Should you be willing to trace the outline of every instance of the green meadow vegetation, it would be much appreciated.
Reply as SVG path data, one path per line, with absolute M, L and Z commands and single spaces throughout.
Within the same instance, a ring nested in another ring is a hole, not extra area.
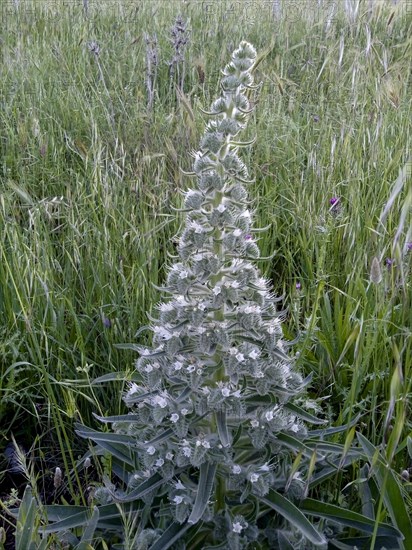
M 317 462 L 316 445 L 292 448 L 294 469 L 305 452 L 311 452 L 303 510 L 321 532 L 334 529 L 338 509 L 348 511 L 328 548 L 412 549 L 412 427 L 410 403 L 412 392 L 412 242 L 411 124 L 412 10 L 409 0 L 274 0 L 233 1 L 157 0 L 86 1 L 10 0 L 2 4 L 0 84 L 0 421 L 0 548 L 151 549 L 134 535 L 140 529 L 122 504 L 118 506 L 122 533 L 110 541 L 101 529 L 94 496 L 100 485 L 114 483 L 115 461 L 108 450 L 96 458 L 87 439 L 78 436 L 78 425 L 109 432 L 97 418 L 128 413 L 123 397 L 132 381 L 140 383 L 133 345 L 151 345 L 150 333 L 140 330 L 154 314 L 184 225 L 183 195 L 193 184 L 187 176 L 204 130 L 210 105 L 220 94 L 221 71 L 243 39 L 251 43 L 258 53 L 252 77 L 259 86 L 250 96 L 253 110 L 241 141 L 257 140 L 239 153 L 255 181 L 247 185 L 255 227 L 268 227 L 257 235 L 261 258 L 255 262 L 278 296 L 285 340 L 293 341 L 290 352 L 303 377 L 312 376 L 308 391 L 310 413 L 328 422 L 330 449 L 341 449 L 336 469 L 308 484 Z M 91 510 L 87 520 L 67 522 L 66 529 L 74 531 L 63 543 L 51 529 L 41 532 L 46 523 L 70 517 L 52 512 L 62 505 Z M 175 532 L 176 542 L 152 548 L 200 549 L 210 546 L 194 536 L 184 545 Z M 255 542 L 238 548 L 268 549 Z M 303 550 L 317 546 L 312 542 L 299 541 Z M 293 548 L 286 536 L 279 548 Z

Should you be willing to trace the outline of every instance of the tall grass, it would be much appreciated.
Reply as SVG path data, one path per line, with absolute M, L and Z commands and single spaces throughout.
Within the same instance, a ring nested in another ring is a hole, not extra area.
M 249 134 L 259 136 L 246 164 L 255 168 L 256 182 L 249 191 L 255 199 L 256 226 L 271 225 L 258 242 L 263 256 L 276 255 L 259 266 L 284 296 L 289 338 L 300 337 L 296 347 L 303 370 L 314 373 L 313 395 L 329 396 L 325 403 L 335 424 L 345 424 L 360 412 L 362 432 L 377 446 L 387 439 L 399 420 L 399 405 L 410 399 L 412 340 L 411 253 L 406 244 L 410 225 L 411 15 L 408 1 L 306 2 L 303 10 L 297 2 L 134 1 L 62 2 L 20 0 L 2 5 L 0 88 L 1 113 L 0 246 L 0 403 L 2 446 L 13 436 L 28 449 L 34 444 L 44 453 L 46 468 L 61 467 L 70 472 L 83 448 L 73 437 L 72 421 L 93 425 L 92 412 L 116 414 L 122 410 L 119 381 L 103 388 L 90 386 L 91 379 L 113 372 L 132 373 L 134 355 L 115 345 L 131 341 L 160 297 L 152 284 L 161 285 L 181 220 L 171 207 L 179 207 L 186 182 L 179 168 L 189 168 L 187 151 L 197 147 L 203 123 L 198 107 L 206 108 L 218 90 L 219 69 L 238 42 L 245 38 L 265 53 L 256 74 L 263 82 Z M 174 56 L 169 31 L 180 13 L 192 31 L 186 53 L 183 94 L 169 78 L 167 62 Z M 152 110 L 147 109 L 144 30 L 157 36 L 160 55 Z M 405 441 L 411 426 L 406 406 L 400 429 L 399 451 L 391 457 L 398 472 L 409 466 Z M 383 223 L 378 222 L 398 177 L 399 190 Z M 379 283 L 370 282 L 370 269 L 375 256 L 383 279 Z M 76 499 L 78 480 L 69 476 L 71 496 Z M 398 227 L 405 246 L 393 246 Z

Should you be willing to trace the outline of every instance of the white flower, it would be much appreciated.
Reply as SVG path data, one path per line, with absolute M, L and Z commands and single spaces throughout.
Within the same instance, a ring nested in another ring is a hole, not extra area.
M 259 278 L 257 282 L 254 284 L 263 290 L 265 290 L 267 286 L 267 282 L 265 278 Z
M 191 451 L 190 447 L 183 447 L 182 450 L 184 456 L 186 457 L 190 457 L 191 455 Z
M 180 409 L 182 410 L 180 411 L 183 416 L 186 416 L 189 412 L 190 411 L 186 408 L 182 408 L 184 409 Z
M 241 532 L 243 529 L 243 527 L 240 522 L 235 522 L 234 524 L 233 522 L 233 527 L 232 529 L 234 533 L 241 533 Z
M 236 355 L 238 353 L 238 349 L 236 347 L 232 347 L 231 349 L 230 347 L 229 354 L 232 355 Z
M 234 282 L 233 280 L 230 286 L 234 289 L 236 289 L 240 287 L 240 283 L 238 281 L 234 280 Z
M 185 487 L 181 481 L 180 480 L 175 483 L 175 489 L 178 490 L 185 490 Z
M 242 397 L 241 396 L 241 390 L 235 390 L 237 391 L 233 392 L 232 396 L 238 398 Z
M 232 473 L 237 475 L 241 473 L 241 468 L 240 466 L 235 464 L 236 465 L 233 465 L 232 469 Z
M 141 387 L 134 382 L 132 382 L 129 387 L 129 389 L 127 393 L 130 395 L 132 395 L 138 392 Z
M 184 270 L 180 272 L 179 277 L 182 279 L 186 279 L 188 276 L 188 272 L 185 270 Z
M 167 400 L 163 397 L 159 396 L 155 396 L 153 399 L 153 405 L 158 406 L 161 408 L 163 408 L 167 407 Z
M 196 370 L 196 366 L 194 365 L 189 365 L 187 368 L 187 372 L 191 373 L 195 371 Z
M 175 455 L 171 452 L 167 452 L 169 453 L 166 453 L 165 458 L 168 460 L 173 460 L 174 456 Z
M 224 397 L 228 397 L 230 396 L 230 392 L 229 388 L 225 387 L 224 386 L 221 390 L 221 392 Z
M 164 465 L 164 460 L 161 458 L 160 458 L 156 461 L 155 466 L 160 467 Z
M 174 370 L 177 371 L 181 370 L 183 366 L 183 363 L 180 361 L 175 361 L 173 365 L 174 366 Z
M 197 447 L 202 446 L 207 449 L 210 449 L 210 443 L 206 440 L 198 440 L 197 439 L 196 444 Z
M 252 475 L 251 473 L 250 479 L 251 483 L 254 483 L 258 481 L 259 477 L 259 475 L 255 473 L 253 473 Z
M 218 295 L 221 293 L 221 286 L 215 286 L 213 289 L 213 294 L 217 296 Z
M 152 372 L 153 370 L 153 366 L 149 364 L 145 366 L 144 371 L 148 373 Z
M 150 455 L 154 455 L 156 451 L 155 447 L 154 446 L 150 446 L 148 447 L 146 452 Z
M 259 421 L 257 420 L 251 420 L 251 425 L 254 429 L 255 428 L 259 427 Z
M 165 312 L 169 312 L 174 310 L 174 307 L 172 303 L 170 302 L 166 303 L 162 303 L 160 306 L 160 311 Z
M 299 430 L 299 426 L 297 424 L 293 424 L 290 429 L 291 429 L 292 432 L 297 433 Z
M 179 495 L 177 495 L 173 498 L 173 502 L 177 505 L 181 504 L 183 501 L 183 497 Z
M 273 420 L 274 416 L 272 411 L 269 411 L 265 413 L 265 417 L 267 421 L 269 421 Z
M 217 209 L 219 213 L 223 213 L 226 209 L 226 206 L 222 204 L 220 204 L 217 208 Z
M 238 353 L 236 356 L 237 361 L 240 363 L 244 361 L 245 359 L 244 355 L 242 353 Z
M 249 357 L 254 360 L 259 356 L 259 355 L 256 350 L 252 350 L 249 354 Z
M 200 311 L 204 311 L 206 309 L 206 305 L 204 303 L 200 303 L 198 304 L 198 308 Z
M 176 423 L 179 419 L 179 415 L 177 413 L 173 413 L 170 417 L 170 420 L 174 423 Z
M 242 230 L 238 228 L 234 230 L 233 233 L 234 236 L 237 237 L 241 235 L 242 235 Z

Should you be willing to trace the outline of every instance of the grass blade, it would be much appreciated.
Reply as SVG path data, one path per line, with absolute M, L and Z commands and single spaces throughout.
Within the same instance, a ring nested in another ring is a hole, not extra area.
M 311 499 L 306 499 L 300 504 L 300 509 L 306 514 L 333 520 L 346 526 L 357 529 L 364 532 L 373 533 L 375 525 L 375 521 L 360 514 L 337 506 Z M 401 533 L 391 525 L 380 523 L 378 529 L 378 534 L 385 535 L 394 536 L 398 538 L 402 538 Z

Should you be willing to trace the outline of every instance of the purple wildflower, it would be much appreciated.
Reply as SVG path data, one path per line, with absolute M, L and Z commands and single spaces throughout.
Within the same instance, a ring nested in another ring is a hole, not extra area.
M 407 252 L 408 250 L 409 252 L 412 251 L 412 242 L 408 242 L 406 245 Z
M 330 198 L 329 202 L 331 206 L 335 206 L 339 201 L 339 197 L 333 197 L 331 198 Z
M 112 325 L 111 320 L 105 317 L 103 319 L 103 324 L 105 328 L 111 328 Z
M 301 283 L 298 281 L 295 286 L 296 290 L 300 290 L 301 288 Z
M 252 239 L 252 235 L 251 234 L 247 234 L 244 236 L 245 240 L 249 240 Z
M 386 258 L 385 263 L 388 268 L 392 266 L 393 266 L 394 262 L 394 260 L 390 258 Z

